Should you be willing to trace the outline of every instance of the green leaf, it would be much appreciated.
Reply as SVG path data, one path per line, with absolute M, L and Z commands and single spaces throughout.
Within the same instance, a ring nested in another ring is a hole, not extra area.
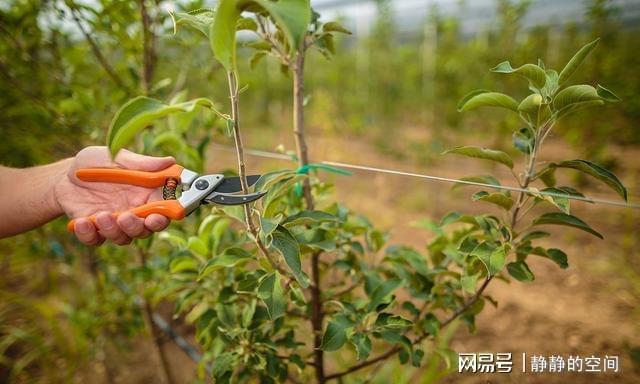
M 245 249 L 237 247 L 232 247 L 225 249 L 223 253 L 208 261 L 202 270 L 199 277 L 200 278 L 215 270 L 226 268 L 234 267 L 240 264 L 251 260 L 255 260 L 255 257 Z
M 368 306 L 368 311 L 372 311 L 376 309 L 379 305 L 383 303 L 385 298 L 395 290 L 402 285 L 402 280 L 393 278 L 382 282 L 375 287 L 371 292 L 370 297 L 371 300 Z
M 156 136 L 155 136 L 151 144 L 153 148 L 165 148 L 175 152 L 179 151 L 183 151 L 186 145 L 184 140 L 178 133 L 174 132 L 163 132 Z
M 550 100 L 557 90 L 558 88 L 558 81 L 559 77 L 558 73 L 554 70 L 545 70 L 547 78 L 545 86 L 542 90 L 543 95 L 544 95 L 546 100 Z
M 505 61 L 490 70 L 495 73 L 500 73 L 509 74 L 514 73 L 519 75 L 528 79 L 531 85 L 536 88 L 540 89 L 544 87 L 546 82 L 546 75 L 545 70 L 534 64 L 525 64 L 519 67 L 514 69 L 511 65 L 509 61 Z
M 509 155 L 501 151 L 472 146 L 461 146 L 446 151 L 442 154 L 455 154 L 462 155 L 470 157 L 483 159 L 495 161 L 505 165 L 510 168 L 513 168 L 513 161 Z
M 201 221 L 199 226 L 198 229 L 198 236 L 202 239 L 209 236 L 211 233 L 214 226 L 218 221 L 220 217 L 215 215 L 208 215 Z
M 514 147 L 524 154 L 529 154 L 532 152 L 534 144 L 534 138 L 533 134 L 529 128 L 524 127 L 519 130 L 514 132 L 513 137 L 513 141 Z
M 260 217 L 261 229 L 264 235 L 267 236 L 273 233 L 277 228 L 280 223 L 281 219 L 281 216 L 280 216 L 276 218 L 270 218 Z
M 480 176 L 475 176 L 465 177 L 458 179 L 461 181 L 465 181 L 477 183 L 487 184 L 491 185 L 500 186 L 499 181 L 494 177 L 490 175 L 482 175 Z M 457 183 L 451 188 L 454 190 L 468 185 L 469 184 Z
M 424 352 L 421 348 L 416 348 L 411 358 L 412 365 L 417 368 L 421 366 L 421 363 L 424 356 Z
M 589 85 L 573 85 L 562 90 L 554 97 L 552 105 L 559 118 L 575 111 L 582 109 L 604 104 L 604 102 L 598 94 L 596 89 Z
M 368 358 L 371 352 L 372 348 L 372 343 L 368 335 L 361 333 L 355 333 L 350 340 L 355 348 L 356 352 L 356 360 L 364 360 Z
M 178 26 L 183 25 L 193 28 L 202 33 L 205 37 L 209 37 L 211 26 L 213 22 L 215 13 L 212 10 L 204 9 L 199 10 L 187 13 L 177 13 L 169 12 L 173 22 L 174 28 L 174 34 L 177 33 Z
M 351 35 L 353 33 L 347 29 L 339 23 L 334 21 L 324 23 L 322 28 L 324 32 L 337 32 Z
M 354 325 L 345 315 L 337 315 L 329 322 L 323 336 L 322 342 L 320 348 L 321 349 L 328 352 L 340 349 L 347 341 L 347 330 Z
M 142 96 L 139 96 L 125 103 L 116 114 L 111 122 L 107 136 L 107 146 L 109 147 L 111 155 L 115 156 L 119 150 L 129 143 L 139 131 L 150 125 L 153 121 L 171 114 L 192 111 L 198 106 L 203 106 L 214 110 L 214 105 L 211 100 L 204 98 L 200 98 L 189 101 L 171 105 L 166 104 L 158 100 Z
M 627 194 L 627 190 L 620 180 L 613 173 L 602 167 L 594 163 L 584 160 L 577 159 L 575 160 L 564 161 L 550 164 L 550 167 L 557 168 L 569 168 L 578 170 L 595 178 L 606 184 L 620 195 L 626 201 L 628 196 Z
M 311 9 L 309 0 L 281 0 L 277 1 L 263 0 L 253 0 L 258 4 L 267 10 L 276 23 L 283 31 L 288 41 L 290 46 L 296 50 L 300 47 L 307 33 L 308 27 L 311 20 Z
M 516 279 L 520 281 L 529 282 L 533 281 L 535 278 L 534 274 L 532 273 L 527 264 L 523 261 L 515 261 L 517 262 L 512 262 L 507 265 L 507 269 L 510 275 Z
M 604 238 L 601 234 L 594 230 L 583 221 L 576 217 L 568 214 L 557 212 L 553 212 L 551 213 L 546 213 L 534 220 L 533 223 L 535 225 L 543 225 L 547 224 L 558 225 L 570 226 L 584 231 L 592 234 L 602 239 Z
M 604 87 L 600 85 L 598 85 L 596 90 L 598 95 L 601 98 L 606 101 L 611 102 L 619 102 L 621 99 L 611 91 Z
M 495 275 L 501 271 L 504 266 L 506 258 L 506 252 L 504 246 L 494 247 L 485 242 L 478 244 L 478 246 L 471 252 L 471 256 L 477 257 L 485 266 L 490 276 Z
M 212 23 L 210 27 L 210 31 L 209 35 L 211 48 L 214 56 L 228 72 L 235 72 L 236 68 L 236 38 L 237 24 L 240 17 L 241 11 L 237 6 L 237 0 L 220 0 Z
M 565 213 L 570 214 L 570 202 L 568 198 L 569 194 L 562 190 L 554 187 L 549 188 L 545 188 L 540 192 L 546 192 L 554 194 L 553 196 L 545 195 L 544 194 L 536 195 L 538 201 L 546 201 L 550 203 L 558 208 Z M 568 197 L 559 196 L 555 195 L 556 194 L 565 195 Z
M 528 233 L 522 238 L 521 242 L 525 242 L 541 238 L 549 237 L 550 233 L 542 231 L 533 231 L 529 233 Z
M 271 245 L 279 251 L 282 255 L 297 281 L 303 288 L 307 288 L 309 285 L 309 278 L 302 270 L 300 255 L 300 248 L 298 242 L 288 230 L 288 229 L 281 225 L 277 225 L 279 226 L 273 231 Z
M 476 286 L 478 278 L 480 277 L 480 273 L 478 273 L 474 275 L 466 275 L 461 277 L 460 282 L 462 289 L 466 292 L 472 294 L 474 294 L 476 290 Z
M 247 17 L 241 17 L 238 21 L 236 25 L 236 27 L 238 31 L 243 30 L 253 31 L 257 31 L 258 27 L 258 26 L 255 20 L 251 18 Z
M 300 289 L 296 284 L 291 284 L 289 288 L 291 293 L 291 296 L 295 303 L 300 306 L 303 307 L 305 306 L 307 302 L 305 297 L 301 290 Z
M 252 41 L 248 43 L 245 44 L 246 47 L 252 48 L 259 51 L 270 51 L 272 47 L 270 43 L 264 40 L 259 40 L 257 41 Z
M 557 182 L 555 176 L 555 172 L 556 168 L 551 167 L 547 167 L 542 170 L 536 175 L 536 178 L 538 178 L 548 187 L 553 187 L 555 186 Z
M 537 114 L 538 111 L 543 102 L 542 96 L 538 94 L 531 94 L 524 99 L 518 106 L 518 111 L 525 112 L 531 114 Z
M 233 370 L 236 365 L 236 361 L 238 360 L 238 355 L 228 352 L 224 352 L 217 355 L 213 362 L 212 367 L 211 375 L 216 378 L 223 376 L 224 374 Z
M 403 330 L 413 325 L 413 322 L 401 316 L 389 314 L 384 312 L 379 314 L 376 320 L 375 325 L 386 329 L 393 330 Z
M 483 90 L 477 90 L 469 93 L 459 102 L 458 107 L 459 112 L 470 110 L 485 106 L 488 107 L 499 107 L 508 109 L 517 112 L 518 104 L 513 98 L 505 94 Z
M 188 238 L 187 244 L 187 248 L 192 252 L 197 255 L 202 256 L 207 256 L 209 253 L 209 249 L 208 251 L 206 244 L 199 237 L 195 236 L 192 236 Z
M 549 258 L 555 262 L 557 264 L 563 269 L 569 268 L 568 267 L 568 258 L 565 252 L 559 249 L 553 248 L 551 248 L 546 251 Z
M 286 303 L 283 289 L 281 283 L 281 277 L 277 270 L 267 275 L 263 278 L 258 288 L 258 297 L 263 301 L 267 308 L 270 319 L 274 320 L 284 315 L 286 308 Z
M 251 69 L 255 69 L 259 63 L 267 54 L 266 52 L 262 51 L 257 51 L 252 55 L 249 62 L 250 66 Z
M 325 222 L 335 222 L 339 220 L 337 217 L 328 213 L 320 211 L 310 211 L 306 210 L 290 216 L 285 219 L 282 223 L 282 225 L 288 228 L 296 226 L 305 225 L 314 225 Z
M 192 272 L 196 272 L 198 269 L 198 262 L 191 257 L 185 256 L 184 257 L 180 257 L 172 260 L 170 264 L 170 269 L 169 267 L 171 273 Z
M 184 237 L 184 234 L 175 230 L 169 229 L 159 233 L 158 236 L 159 239 L 168 241 L 171 245 L 177 248 L 181 248 L 186 247 L 187 243 Z
M 558 79 L 558 84 L 561 85 L 567 81 L 577 70 L 581 64 L 593 49 L 598 45 L 599 39 L 597 39 L 582 47 L 570 60 L 565 66 L 561 72 Z
M 481 191 L 476 193 L 471 197 L 475 201 L 482 201 L 494 204 L 500 206 L 506 210 L 510 210 L 514 203 L 513 199 L 503 193 L 498 192 L 496 193 L 489 193 L 485 191 Z

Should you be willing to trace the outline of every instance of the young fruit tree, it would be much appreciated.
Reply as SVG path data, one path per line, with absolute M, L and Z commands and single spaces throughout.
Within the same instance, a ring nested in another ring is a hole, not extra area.
M 619 100 L 603 86 L 569 85 L 569 81 L 598 41 L 585 45 L 559 73 L 539 62 L 514 68 L 506 61 L 492 69 L 493 73 L 520 75 L 530 94 L 520 101 L 500 92 L 473 91 L 458 104 L 460 112 L 482 107 L 497 107 L 518 115 L 524 126 L 512 134 L 517 159 L 505 152 L 473 146 L 458 147 L 445 152 L 495 162 L 510 170 L 520 191 L 504 189 L 495 176 L 470 176 L 460 180 L 488 186 L 471 197 L 476 201 L 490 203 L 485 214 L 450 213 L 439 221 L 424 221 L 434 235 L 423 252 L 404 245 L 386 245 L 387 235 L 365 218 L 331 197 L 329 184 L 321 180 L 318 173 L 324 171 L 346 174 L 341 170 L 310 161 L 304 123 L 305 88 L 304 79 L 306 54 L 315 49 L 329 58 L 334 54 L 334 35 L 350 33 L 337 22 L 323 22 L 307 0 L 220 0 L 215 10 L 204 9 L 172 14 L 175 27 L 188 27 L 208 41 L 214 59 L 225 69 L 229 98 L 228 107 L 204 97 L 186 101 L 162 101 L 142 96 L 127 102 L 112 120 L 107 142 L 113 154 L 131 142 L 139 132 L 162 119 L 200 108 L 213 110 L 225 124 L 235 143 L 239 176 L 243 179 L 243 192 L 249 192 L 241 126 L 242 75 L 237 68 L 238 49 L 253 49 L 252 67 L 264 58 L 276 60 L 291 80 L 295 169 L 273 171 L 263 176 L 253 188 L 268 192 L 261 201 L 240 207 L 220 208 L 194 215 L 159 236 L 165 241 L 152 247 L 153 253 L 164 260 L 165 269 L 154 273 L 153 303 L 162 300 L 174 302 L 176 314 L 195 326 L 195 338 L 204 352 L 198 375 L 210 376 L 221 382 L 321 382 L 361 375 L 361 371 L 395 357 L 403 364 L 424 365 L 445 374 L 455 356 L 445 343 L 425 343 L 445 335 L 458 318 L 475 330 L 475 318 L 488 303 L 496 304 L 484 291 L 494 279 L 533 282 L 534 274 L 526 262 L 529 257 L 544 257 L 566 269 L 568 256 L 560 249 L 537 246 L 537 240 L 551 235 L 540 228 L 547 225 L 569 226 L 602 238 L 598 232 L 570 212 L 570 199 L 581 195 L 574 187 L 556 184 L 555 173 L 573 169 L 600 180 L 626 199 L 626 189 L 614 174 L 589 161 L 580 159 L 541 163 L 539 151 L 558 122 L 577 110 Z M 168 128 L 154 127 L 154 134 L 166 135 L 180 129 L 169 123 Z M 534 207 L 546 208 L 542 214 L 532 215 Z M 211 88 L 224 82 L 218 78 Z

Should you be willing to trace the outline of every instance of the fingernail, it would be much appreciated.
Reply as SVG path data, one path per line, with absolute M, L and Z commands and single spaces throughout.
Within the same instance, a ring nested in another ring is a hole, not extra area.
M 97 217 L 97 221 L 100 228 L 105 230 L 109 230 L 113 227 L 114 223 L 113 219 L 112 218 L 107 216 L 102 215 Z
M 121 219 L 121 226 L 126 229 L 132 229 L 133 225 L 134 227 L 134 222 L 133 218 L 129 216 L 125 216 L 125 217 Z
M 91 229 L 91 225 L 89 222 L 85 221 L 80 221 L 82 222 L 78 222 L 75 227 L 75 231 L 80 234 L 84 234 L 89 232 Z

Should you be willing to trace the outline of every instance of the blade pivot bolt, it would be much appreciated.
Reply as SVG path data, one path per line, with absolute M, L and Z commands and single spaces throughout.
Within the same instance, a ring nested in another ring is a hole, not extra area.
M 198 180 L 195 184 L 196 189 L 200 190 L 204 190 L 208 188 L 209 187 L 209 183 L 205 180 Z

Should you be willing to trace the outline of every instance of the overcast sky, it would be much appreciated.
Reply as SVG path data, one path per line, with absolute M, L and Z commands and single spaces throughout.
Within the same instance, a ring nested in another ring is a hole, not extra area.
M 486 29 L 495 19 L 497 0 L 392 0 L 392 9 L 401 30 L 410 30 L 419 28 L 431 9 L 436 6 L 442 15 L 455 15 L 461 20 L 463 33 L 473 33 L 480 29 Z M 570 22 L 580 22 L 584 20 L 586 5 L 590 1 L 582 0 L 534 0 L 524 22 L 525 27 L 542 24 L 561 25 Z M 370 0 L 311 0 L 313 6 L 319 10 L 328 19 L 343 15 L 351 28 L 364 32 L 375 18 L 376 11 L 375 2 Z M 640 23 L 640 0 L 614 0 L 613 4 L 621 10 L 620 18 L 627 23 Z

